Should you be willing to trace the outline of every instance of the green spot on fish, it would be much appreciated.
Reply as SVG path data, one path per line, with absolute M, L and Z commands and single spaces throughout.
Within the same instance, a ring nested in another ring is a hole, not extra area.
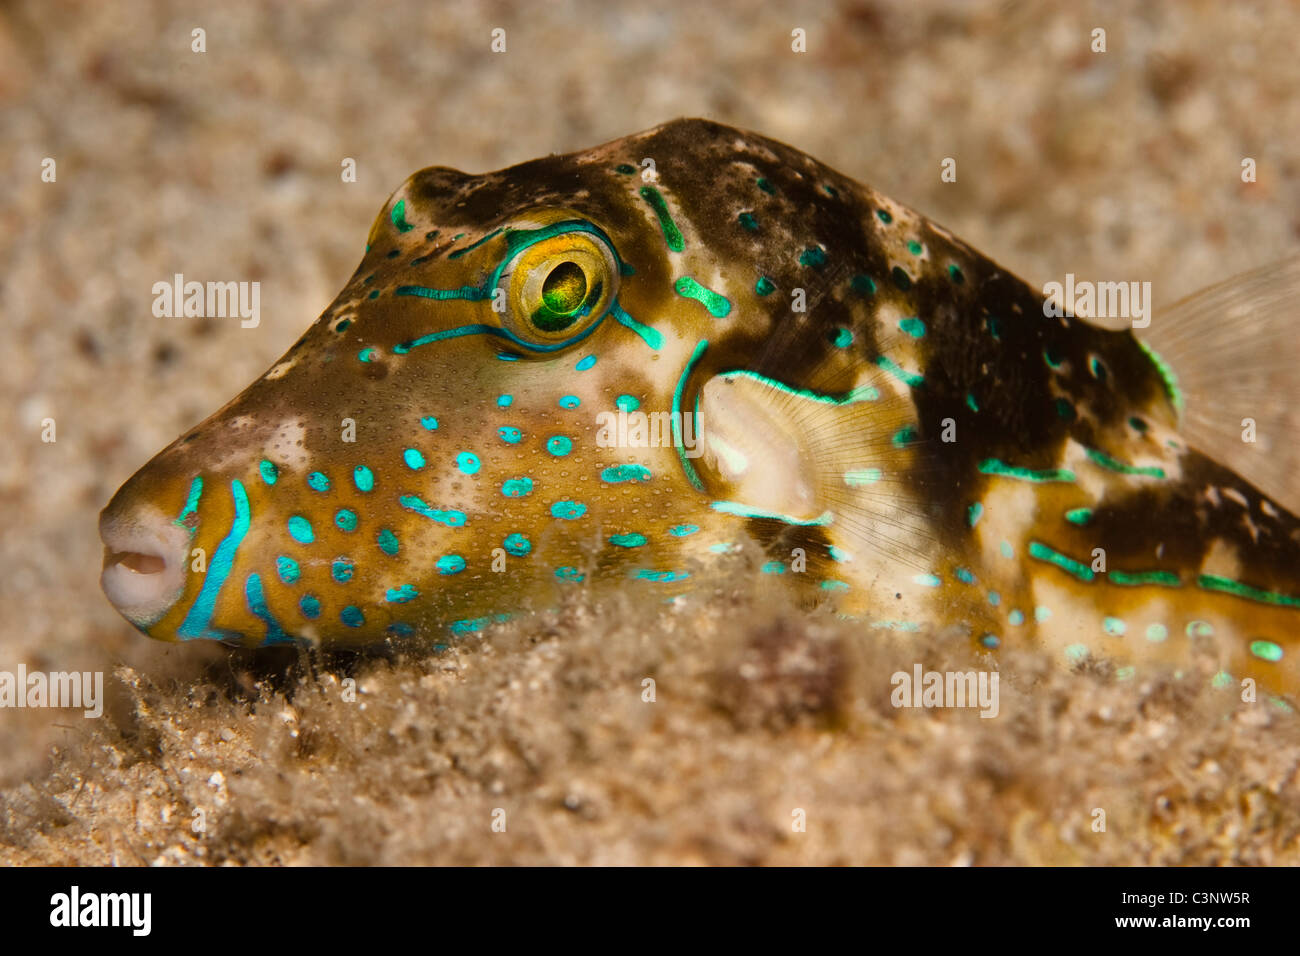
M 649 468 L 639 464 L 623 464 L 609 467 L 602 470 L 600 476 L 602 481 L 613 484 L 628 482 L 640 482 L 649 481 L 652 476 Z
M 466 563 L 463 557 L 457 554 L 449 554 L 441 557 L 435 562 L 435 566 L 440 575 L 452 575 L 457 574 L 465 569 Z
M 300 515 L 293 515 L 288 520 L 288 530 L 291 537 L 296 541 L 303 544 L 311 544 L 314 540 L 314 533 L 310 522 L 304 517 Z
M 699 301 L 716 319 L 725 317 L 731 312 L 731 303 L 727 298 L 699 284 L 696 280 L 689 276 L 681 276 L 674 285 L 675 290 L 684 297 Z
M 1098 465 L 1108 470 L 1123 474 L 1164 479 L 1166 475 L 1163 469 L 1156 467 L 1139 467 L 1126 464 L 1115 459 L 1095 448 L 1086 448 L 1085 452 L 1088 458 Z
M 1031 541 L 1028 548 L 1030 556 L 1038 560 L 1052 564 L 1084 582 L 1090 582 L 1094 580 L 1095 574 L 1089 567 L 1037 541 Z
M 405 210 L 406 206 L 405 199 L 401 199 L 392 207 L 390 218 L 392 223 L 400 233 L 408 232 L 414 228 L 412 224 L 406 221 L 405 216 Z
M 277 572 L 281 580 L 286 584 L 294 584 L 300 579 L 300 566 L 295 560 L 286 556 L 281 556 L 276 559 Z
M 1284 655 L 1283 649 L 1276 643 L 1266 640 L 1255 640 L 1250 643 L 1249 647 L 1251 654 L 1262 660 L 1275 663 L 1281 661 Z
M 550 512 L 554 517 L 565 520 L 575 520 L 585 515 L 587 511 L 586 505 L 575 501 L 563 500 L 555 503 L 550 507 Z
M 801 253 L 798 260 L 800 265 L 820 270 L 824 268 L 828 262 L 826 251 L 819 246 L 808 246 Z
M 1287 607 L 1300 607 L 1300 598 L 1272 591 L 1263 590 L 1237 581 L 1216 575 L 1202 574 L 1197 577 L 1197 585 L 1204 590 L 1223 592 L 1265 604 Z
M 682 234 L 673 219 L 663 196 L 658 189 L 652 186 L 642 186 L 639 191 L 639 195 L 651 206 L 657 217 L 665 240 L 670 250 L 681 253 L 684 249 L 684 240 Z
M 924 376 L 919 373 L 909 371 L 904 369 L 887 356 L 881 355 L 876 360 L 877 366 L 911 387 L 918 387 L 924 384 Z
M 1126 572 L 1118 570 L 1110 570 L 1107 578 L 1114 584 L 1124 586 L 1133 586 L 1156 585 L 1171 587 L 1181 587 L 1181 579 L 1176 573 L 1162 570 L 1139 572 Z
M 393 603 L 405 603 L 410 601 L 417 597 L 419 592 L 413 585 L 405 584 L 398 588 L 392 589 L 388 589 L 385 594 L 386 601 Z
M 525 477 L 514 479 L 510 479 L 504 482 L 501 487 L 501 491 L 504 496 L 508 498 L 521 498 L 531 494 L 533 487 L 533 482 L 531 478 Z
M 671 583 L 686 579 L 691 575 L 685 571 L 660 571 L 649 569 L 637 569 L 632 576 L 637 579 L 665 583 Z
M 874 295 L 877 290 L 877 286 L 874 280 L 868 275 L 860 274 L 854 276 L 850 283 L 851 289 L 855 292 L 864 295 Z
M 843 475 L 844 483 L 850 487 L 860 487 L 878 482 L 881 478 L 882 473 L 880 469 L 875 467 L 847 472 Z
M 1051 469 L 1037 470 L 1016 466 L 1009 465 L 995 458 L 988 458 L 979 463 L 978 470 L 984 474 L 1013 478 L 1033 482 L 1074 482 L 1076 478 L 1075 474 L 1067 469 Z
M 926 333 L 926 326 L 923 320 L 918 317 L 908 317 L 901 320 L 898 324 L 901 331 L 914 338 L 919 339 L 923 337 Z
M 505 538 L 503 542 L 503 546 L 507 553 L 517 557 L 523 557 L 530 553 L 532 549 L 532 544 L 530 540 L 522 534 L 516 533 L 512 533 Z

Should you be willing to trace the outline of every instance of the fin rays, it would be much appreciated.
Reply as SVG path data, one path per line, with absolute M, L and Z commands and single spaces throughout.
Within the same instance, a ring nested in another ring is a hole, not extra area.
M 1240 275 L 1203 290 L 1156 315 L 1149 328 L 1138 333 L 1172 368 L 1183 396 L 1183 431 L 1190 444 L 1242 475 L 1294 513 L 1300 513 L 1300 447 L 1292 439 L 1300 430 L 1300 333 L 1296 326 L 1296 311 L 1300 298 L 1300 255 Z M 1247 440 L 1253 421 L 1254 441 Z

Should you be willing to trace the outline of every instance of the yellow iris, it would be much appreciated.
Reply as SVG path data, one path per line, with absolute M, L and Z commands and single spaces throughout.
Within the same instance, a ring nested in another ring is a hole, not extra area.
M 503 325 L 519 341 L 541 347 L 557 346 L 572 340 L 601 319 L 613 302 L 619 279 L 617 259 L 607 243 L 590 232 L 576 230 L 546 237 L 519 250 L 499 276 L 499 288 L 505 292 L 506 306 L 502 316 Z

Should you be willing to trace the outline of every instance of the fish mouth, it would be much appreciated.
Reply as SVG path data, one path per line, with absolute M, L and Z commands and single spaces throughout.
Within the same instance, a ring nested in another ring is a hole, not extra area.
M 166 614 L 183 592 L 185 581 L 185 561 L 188 551 L 189 532 L 159 513 L 141 511 L 122 518 L 106 511 L 100 521 L 100 535 L 104 545 L 103 562 L 100 584 L 107 598 L 126 619 L 143 631 Z
M 104 559 L 103 566 L 105 571 L 114 565 L 120 565 L 137 574 L 156 574 L 165 571 L 167 567 L 166 559 L 159 554 L 131 551 L 113 551 L 107 544 L 104 549 Z

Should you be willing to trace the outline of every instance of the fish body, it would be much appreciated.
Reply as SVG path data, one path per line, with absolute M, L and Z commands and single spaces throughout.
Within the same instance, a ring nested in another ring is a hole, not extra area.
M 372 227 L 362 264 L 331 306 L 283 358 L 233 401 L 159 454 L 121 488 L 102 515 L 108 596 L 139 629 L 158 639 L 356 644 L 467 631 L 552 602 L 568 587 L 620 587 L 662 600 L 695 588 L 726 553 L 756 541 L 763 573 L 863 621 L 866 631 L 940 629 L 989 652 L 1011 643 L 1039 646 L 1058 659 L 1183 660 L 1194 643 L 1213 641 L 1223 683 L 1251 677 L 1289 693 L 1297 686 L 1300 524 L 1291 512 L 1184 440 L 1174 374 L 1132 334 L 1045 312 L 1043 294 L 924 217 L 782 143 L 707 121 L 681 120 L 580 153 L 548 157 L 480 176 L 435 166 L 414 174 L 391 196 Z

